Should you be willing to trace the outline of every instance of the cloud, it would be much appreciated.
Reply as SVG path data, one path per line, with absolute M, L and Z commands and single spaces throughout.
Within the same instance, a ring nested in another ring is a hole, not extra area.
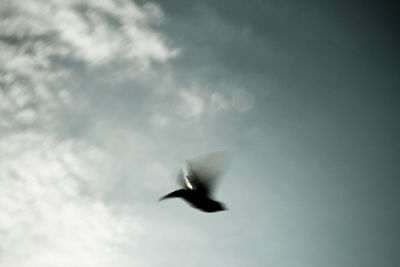
M 86 79 L 82 74 L 87 70 L 98 73 L 99 80 L 106 76 L 105 80 L 111 83 L 129 79 L 141 79 L 152 72 L 151 65 L 155 63 L 162 63 L 178 54 L 178 49 L 167 46 L 167 39 L 153 27 L 163 22 L 164 14 L 157 5 L 150 3 L 140 6 L 129 0 L 109 1 L 60 1 L 56 0 L 46 1 L 37 0 L 21 5 L 13 1 L 2 2 L 2 20 L 0 24 L 0 60 L 4 63 L 0 70 L 0 82 L 5 89 L 0 91 L 2 119 L 0 125 L 3 130 L 30 125 L 34 120 L 36 125 L 46 125 L 46 128 L 56 128 L 55 113 L 68 108 L 70 103 L 75 102 L 75 108 L 86 101 L 81 97 L 82 81 Z
M 205 105 L 203 98 L 196 92 L 191 92 L 187 90 L 183 90 L 179 93 L 179 97 L 182 102 L 180 113 L 183 117 L 189 118 L 196 117 L 200 116 L 204 111 Z
M 228 110 L 229 106 L 228 101 L 224 93 L 215 90 L 211 90 L 208 88 L 203 88 L 196 84 L 180 89 L 174 89 L 169 91 L 167 95 L 163 94 L 157 99 L 154 101 L 158 104 L 155 104 L 150 119 L 151 125 L 158 127 L 165 127 L 173 125 L 175 127 L 182 123 L 186 124 L 189 122 L 198 123 L 198 121 L 203 119 L 207 116 L 212 116 L 220 112 Z M 179 86 L 177 83 L 173 87 Z
M 101 201 L 82 193 L 81 190 L 97 180 L 99 174 L 95 168 L 102 159 L 102 153 L 96 148 L 87 147 L 72 140 L 58 142 L 51 137 L 32 131 L 18 133 L 1 139 L 0 145 L 2 149 L 0 167 L 1 178 L 0 185 L 0 204 L 1 208 L 0 217 L 0 263 L 4 266 L 108 266 L 112 264 L 120 263 L 120 258 L 127 259 L 120 249 L 123 244 L 124 236 L 131 233 L 132 218 L 121 214 L 115 214 Z
M 19 5 L 10 1 L 4 4 L 6 8 L 12 15 L 3 20 L 1 24 L 2 39 L 11 42 L 24 42 L 27 49 L 33 46 L 35 51 L 40 49 L 40 53 L 35 53 L 36 56 L 71 56 L 92 65 L 101 65 L 117 59 L 132 60 L 138 61 L 142 64 L 148 65 L 150 61 L 164 61 L 176 55 L 177 51 L 166 46 L 163 37 L 151 29 L 151 25 L 163 20 L 163 15 L 158 6 L 150 3 L 143 6 L 138 6 L 134 2 L 126 0 L 112 1 L 60 1 L 56 0 L 46 1 L 37 0 L 23 5 Z M 12 54 L 14 64 L 18 64 L 27 59 L 21 55 L 18 59 Z M 51 40 L 58 44 L 55 46 L 48 46 L 45 40 Z
M 0 69 L 0 201 L 0 265 L 10 267 L 39 266 L 48 267 L 78 266 L 133 266 L 135 257 L 125 251 L 131 237 L 138 233 L 136 222 L 139 216 L 133 217 L 122 210 L 122 206 L 115 206 L 105 201 L 104 196 L 115 182 L 110 175 L 114 170 L 109 166 L 113 161 L 108 151 L 101 145 L 70 132 L 78 128 L 73 125 L 80 122 L 80 118 L 91 117 L 82 123 L 97 119 L 86 107 L 93 103 L 85 91 L 84 83 L 88 84 L 87 71 L 95 76 L 108 68 L 114 70 L 105 77 L 99 77 L 115 82 L 118 77 L 111 74 L 119 72 L 128 75 L 123 78 L 151 73 L 152 65 L 165 62 L 178 54 L 178 50 L 170 47 L 165 37 L 153 27 L 162 22 L 164 15 L 158 6 L 150 3 L 140 6 L 129 0 L 111 1 L 45 1 L 37 0 L 20 4 L 13 1 L 2 1 L 0 29 L 0 59 L 3 63 Z M 155 171 L 159 173 L 162 167 L 156 167 Z

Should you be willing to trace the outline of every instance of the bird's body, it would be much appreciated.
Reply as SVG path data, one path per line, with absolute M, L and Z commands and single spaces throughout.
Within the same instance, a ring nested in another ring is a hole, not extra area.
M 186 177 L 181 169 L 178 176 L 178 183 L 184 188 L 172 192 L 159 199 L 162 200 L 169 198 L 182 198 L 193 207 L 206 212 L 216 212 L 226 210 L 226 208 L 224 204 L 213 199 L 211 197 L 212 190 L 214 186 L 214 182 L 217 176 L 221 174 L 222 169 L 226 164 L 227 154 L 219 152 L 208 156 L 196 161 L 187 161 L 188 174 Z

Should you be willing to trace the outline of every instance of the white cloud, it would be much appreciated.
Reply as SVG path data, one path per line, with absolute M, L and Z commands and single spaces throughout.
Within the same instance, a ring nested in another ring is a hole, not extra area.
M 78 85 L 80 69 L 68 65 L 68 60 L 77 60 L 84 63 L 86 67 L 104 67 L 112 65 L 109 71 L 114 73 L 114 80 L 138 77 L 144 77 L 152 62 L 163 62 L 176 55 L 179 50 L 170 48 L 166 43 L 165 38 L 158 32 L 152 29 L 154 24 L 163 23 L 163 13 L 157 5 L 149 3 L 140 6 L 129 0 L 121 0 L 83 1 L 35 0 L 23 4 L 13 1 L 2 2 L 2 19 L 0 23 L 0 60 L 4 63 L 0 72 L 0 81 L 6 90 L 0 93 L 1 100 L 0 107 L 3 117 L 0 127 L 9 129 L 20 124 L 24 125 L 37 118 L 36 123 L 48 126 L 55 122 L 54 118 L 54 112 L 72 101 L 81 101 L 80 98 L 70 93 L 76 79 Z
M 160 127 L 165 127 L 172 124 L 174 128 L 181 122 L 193 121 L 204 118 L 207 114 L 211 116 L 228 109 L 229 106 L 226 97 L 221 92 L 200 88 L 197 84 L 188 88 L 177 90 L 169 90 L 169 98 L 163 93 L 158 101 L 159 103 L 154 106 L 152 114 L 150 118 L 150 122 L 153 126 Z
M 216 111 L 226 109 L 228 106 L 227 100 L 225 98 L 221 93 L 215 92 L 211 94 L 210 99 L 210 108 Z
M 35 0 L 23 4 L 13 1 L 1 2 L 5 15 L 0 23 L 0 60 L 4 63 L 2 67 L 2 79 L 8 83 L 22 77 L 28 77 L 35 87 L 44 82 L 53 81 L 61 77 L 65 77 L 74 70 L 54 68 L 54 59 L 58 58 L 79 60 L 92 67 L 99 67 L 114 62 L 126 62 L 120 67 L 134 66 L 136 72 L 130 73 L 131 76 L 139 71 L 147 70 L 152 62 L 163 62 L 178 54 L 178 49 L 173 49 L 166 45 L 165 38 L 158 32 L 152 29 L 153 24 L 162 22 L 163 18 L 162 12 L 155 4 L 148 4 L 140 6 L 129 0 L 114 1 L 110 0 L 97 1 L 93 0 L 83 1 Z
M 151 116 L 150 121 L 150 123 L 155 126 L 159 127 L 163 127 L 167 125 L 169 121 L 168 117 L 165 115 L 161 113 L 156 112 Z
M 119 264 L 128 258 L 121 249 L 123 245 L 124 236 L 130 234 L 132 219 L 122 214 L 116 215 L 102 202 L 81 193 L 81 189 L 88 180 L 92 182 L 101 175 L 96 169 L 102 158 L 96 148 L 86 148 L 71 140 L 59 143 L 52 138 L 33 131 L 28 131 L 1 139 L 0 146 L 2 151 L 0 159 L 0 173 L 2 178 L 0 182 L 0 249 L 2 253 L 0 257 L 0 265 L 9 267 L 36 266 L 108 266 L 112 264 Z M 89 179 L 83 179 L 81 175 L 89 176 Z
M 163 61 L 177 54 L 177 50 L 170 49 L 165 45 L 161 36 L 150 28 L 152 23 L 162 20 L 162 11 L 155 5 L 148 4 L 143 7 L 137 6 L 134 2 L 126 0 L 118 1 L 53 1 L 54 9 L 47 12 L 52 12 L 53 16 L 45 16 L 53 26 L 51 30 L 57 32 L 63 42 L 72 49 L 80 59 L 85 59 L 88 63 L 96 65 L 103 64 L 112 60 L 119 59 L 139 60 L 144 64 L 148 64 L 150 60 Z M 42 16 L 42 10 L 32 9 L 31 12 L 34 16 Z
M 34 123 L 36 118 L 36 114 L 34 110 L 30 108 L 26 108 L 28 109 L 24 109 L 17 113 L 15 116 L 16 121 L 20 124 L 30 124 Z
M 0 60 L 3 64 L 0 71 L 0 178 L 0 265 L 10 267 L 40 266 L 47 267 L 133 266 L 135 258 L 124 250 L 137 230 L 136 219 L 118 210 L 122 207 L 114 207 L 104 201 L 103 194 L 107 187 L 112 187 L 114 180 L 110 178 L 110 156 L 104 148 L 78 137 L 62 132 L 73 120 L 65 121 L 63 116 L 88 115 L 79 108 L 89 102 L 77 88 L 82 77 L 80 68 L 93 71 L 123 61 L 121 68 L 129 64 L 133 70 L 142 73 L 149 71 L 153 62 L 164 62 L 177 54 L 177 50 L 169 47 L 161 34 L 152 29 L 154 23 L 162 23 L 163 13 L 154 3 L 140 6 L 129 0 L 74 1 L 36 0 L 22 3 L 11 1 L 2 1 L 0 28 Z M 150 172 L 152 177 L 162 171 L 162 167 L 158 166 Z M 118 65 L 112 70 L 119 72 Z
M 197 92 L 186 90 L 182 90 L 179 94 L 181 105 L 180 113 L 181 113 L 183 117 L 189 118 L 196 117 L 200 116 L 204 111 L 205 105 L 204 100 Z

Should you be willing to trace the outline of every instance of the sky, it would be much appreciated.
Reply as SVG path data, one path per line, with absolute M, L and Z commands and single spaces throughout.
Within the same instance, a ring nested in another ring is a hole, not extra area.
M 5 0 L 0 3 L 0 264 L 5 267 L 90 267 L 211 266 L 340 267 L 399 266 L 400 210 L 399 177 L 400 167 L 399 84 L 399 38 L 396 9 L 390 2 L 358 1 L 215 1 L 45 0 L 18 1 Z M 232 152 L 232 162 L 219 183 L 215 197 L 226 204 L 228 211 L 210 214 L 193 209 L 181 200 L 157 201 L 160 197 L 178 188 L 175 176 L 186 160 L 217 151 Z

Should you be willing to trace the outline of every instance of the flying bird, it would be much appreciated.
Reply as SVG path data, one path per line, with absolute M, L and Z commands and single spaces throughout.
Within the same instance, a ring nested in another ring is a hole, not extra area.
M 213 192 L 217 178 L 222 174 L 226 167 L 228 160 L 228 154 L 225 152 L 218 152 L 190 161 L 186 161 L 186 165 L 188 173 L 186 176 L 181 168 L 177 178 L 178 184 L 183 188 L 172 192 L 160 198 L 160 201 L 169 198 L 181 198 L 187 202 L 193 207 L 206 212 L 215 212 L 222 211 L 227 209 L 224 203 L 216 201 L 212 197 Z

